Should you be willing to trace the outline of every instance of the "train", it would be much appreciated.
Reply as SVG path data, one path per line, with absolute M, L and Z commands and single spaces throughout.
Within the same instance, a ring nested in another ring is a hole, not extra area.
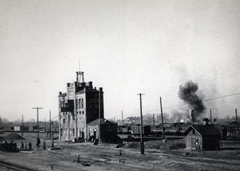
M 179 123 L 164 123 L 164 129 L 162 129 L 162 124 L 152 125 L 143 125 L 143 136 L 151 136 L 158 137 L 162 136 L 162 130 L 164 130 L 164 134 L 167 135 L 183 135 L 185 131 L 189 128 L 190 124 L 191 123 L 183 123 L 177 122 Z M 118 125 L 118 134 L 126 134 L 134 136 L 140 136 L 141 134 L 141 125 L 139 124 L 126 124 L 124 125 Z

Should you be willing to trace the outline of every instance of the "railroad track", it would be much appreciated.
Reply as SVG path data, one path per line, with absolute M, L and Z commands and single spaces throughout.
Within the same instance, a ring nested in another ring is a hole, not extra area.
M 22 166 L 14 164 L 8 162 L 0 161 L 0 170 L 4 170 L 2 171 L 6 170 L 13 171 L 31 171 L 34 170 L 23 166 Z

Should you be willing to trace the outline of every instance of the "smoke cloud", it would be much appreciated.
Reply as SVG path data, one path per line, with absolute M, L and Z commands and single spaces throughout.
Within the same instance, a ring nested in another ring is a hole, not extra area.
M 184 85 L 180 85 L 178 94 L 179 98 L 185 102 L 192 110 L 193 108 L 194 113 L 194 117 L 195 119 L 200 117 L 200 116 L 206 109 L 205 105 L 203 103 L 202 98 L 199 97 L 196 93 L 198 90 L 198 84 L 191 81 L 187 82 Z

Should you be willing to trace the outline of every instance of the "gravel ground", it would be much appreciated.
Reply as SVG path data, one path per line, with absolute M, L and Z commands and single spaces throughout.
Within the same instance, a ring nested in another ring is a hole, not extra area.
M 240 151 L 238 154 L 236 150 L 207 151 L 205 152 L 189 151 L 182 149 L 167 149 L 164 147 L 157 149 L 151 148 L 153 149 L 146 148 L 144 156 L 140 154 L 139 142 L 129 143 L 121 148 L 116 148 L 116 145 L 105 144 L 95 145 L 88 143 L 73 143 L 59 142 L 55 142 L 55 147 L 59 147 L 59 150 L 50 150 L 34 149 L 34 151 L 26 152 L 12 153 L 0 152 L 0 163 L 4 162 L 14 166 L 25 167 L 26 170 L 56 170 L 60 171 L 85 170 L 99 170 L 97 171 L 106 170 L 127 170 L 131 171 L 148 170 L 181 170 L 185 171 L 190 170 L 214 170 L 218 171 L 233 170 L 240 170 L 239 160 L 240 162 Z M 162 142 L 155 141 L 157 142 L 145 142 L 145 146 L 147 147 L 151 144 L 162 144 Z M 46 142 L 50 144 L 50 141 Z
M 240 167 L 239 163 L 240 159 L 240 150 L 230 150 L 228 147 L 218 151 L 211 151 L 201 152 L 185 150 L 183 147 L 184 141 L 183 139 L 177 140 L 169 140 L 166 142 L 162 142 L 161 140 L 145 142 L 145 155 L 140 154 L 140 142 L 129 142 L 124 146 L 117 149 L 115 144 L 104 144 L 94 145 L 90 143 L 71 143 L 55 141 L 55 147 L 60 148 L 57 150 L 43 150 L 42 147 L 36 148 L 35 144 L 36 138 L 36 134 L 24 134 L 25 140 L 27 142 L 32 142 L 33 146 L 33 151 L 24 151 L 16 153 L 2 152 L 0 150 L 0 170 L 10 170 L 8 171 L 17 170 L 19 171 L 24 170 L 44 170 L 71 171 L 75 170 L 94 171 L 103 171 L 107 170 L 114 171 L 124 170 L 133 171 L 147 171 L 145 170 L 162 171 L 166 170 L 175 171 L 219 171 L 234 170 L 239 171 Z M 51 140 L 44 135 L 46 134 L 40 134 L 41 142 L 45 141 L 48 148 L 51 148 Z

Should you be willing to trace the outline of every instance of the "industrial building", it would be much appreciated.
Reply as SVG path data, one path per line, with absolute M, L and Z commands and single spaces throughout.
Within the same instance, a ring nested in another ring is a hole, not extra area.
M 77 138 L 85 139 L 85 140 L 89 139 L 89 133 L 88 124 L 93 121 L 100 118 L 103 119 L 104 117 L 104 100 L 103 95 L 104 93 L 102 88 L 97 89 L 97 88 L 93 86 L 92 82 L 84 82 L 84 72 L 77 71 L 76 74 L 76 81 L 72 83 L 67 83 L 67 92 L 65 93 L 59 92 L 59 97 L 58 95 L 59 101 L 59 140 L 64 141 L 68 141 Z

